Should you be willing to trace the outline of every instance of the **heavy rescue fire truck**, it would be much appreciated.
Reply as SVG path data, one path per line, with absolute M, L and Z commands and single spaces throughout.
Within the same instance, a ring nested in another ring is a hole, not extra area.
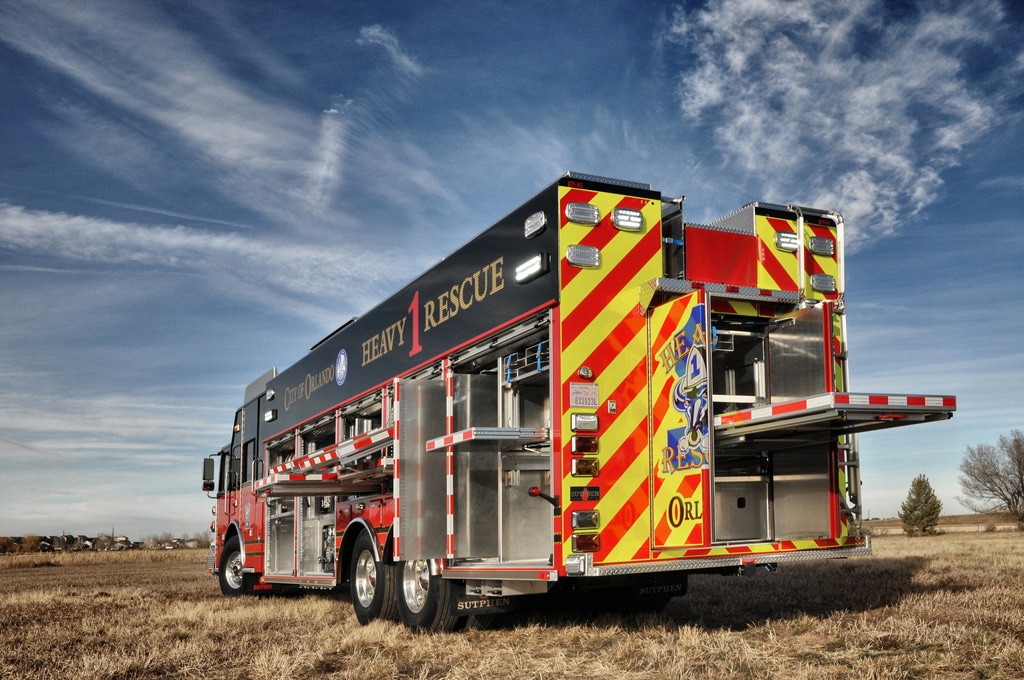
M 290 587 L 348 588 L 358 621 L 397 617 L 413 630 L 454 630 L 471 614 L 506 611 L 554 591 L 593 592 L 595 602 L 662 600 L 684 593 L 691 572 L 747 573 L 788 561 L 869 554 L 869 538 L 862 535 L 857 436 L 861 432 L 952 417 L 955 397 L 849 392 L 844 298 L 844 221 L 835 211 L 754 202 L 710 224 L 684 223 L 681 198 L 667 199 L 646 184 L 568 173 L 363 316 L 342 326 L 282 373 L 272 369 L 249 385 L 235 417 L 230 444 L 204 462 L 204 489 L 216 495 L 213 543 L 207 565 L 226 595 L 269 592 Z

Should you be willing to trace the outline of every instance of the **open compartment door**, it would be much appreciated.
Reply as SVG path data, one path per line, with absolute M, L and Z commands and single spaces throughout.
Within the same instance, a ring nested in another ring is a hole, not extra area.
M 707 518 L 709 462 L 711 457 L 709 376 L 707 368 L 706 317 L 703 290 L 697 290 L 650 309 L 648 319 L 650 344 L 649 377 L 652 411 L 651 474 L 651 545 L 654 551 L 707 545 L 709 541 Z
M 396 475 L 399 504 L 396 558 L 404 560 L 442 558 L 446 556 L 446 505 L 447 483 L 445 454 L 427 450 L 427 442 L 445 434 L 446 412 L 445 385 L 443 381 L 426 379 L 404 379 L 398 381 L 399 405 L 398 409 L 399 433 L 396 450 L 400 474 Z

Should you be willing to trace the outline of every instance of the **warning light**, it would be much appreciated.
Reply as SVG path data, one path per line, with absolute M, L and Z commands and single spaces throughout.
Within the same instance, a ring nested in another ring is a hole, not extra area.
M 596 268 L 600 266 L 600 252 L 596 247 L 580 245 L 571 245 L 567 247 L 566 258 L 571 265 L 582 268 Z
M 626 208 L 614 208 L 612 215 L 612 221 L 615 227 L 620 230 L 638 232 L 643 230 L 644 224 L 644 220 L 642 212 L 638 210 Z
M 797 234 L 793 232 L 786 231 L 776 233 L 775 241 L 776 249 L 786 252 L 796 252 L 798 248 L 798 241 Z
M 835 252 L 835 242 L 833 239 L 825 237 L 812 237 L 809 241 L 809 249 L 813 254 L 821 256 L 834 256 Z
M 572 537 L 572 552 L 596 552 L 600 550 L 600 538 L 599 534 L 574 534 Z
M 539 253 L 528 260 L 516 266 L 515 273 L 515 279 L 518 284 L 525 284 L 541 276 L 549 271 L 548 256 L 544 253 Z
M 524 236 L 528 239 L 535 237 L 545 230 L 547 222 L 546 216 L 543 211 L 539 211 L 529 216 L 525 221 L 524 226 Z
M 586 431 L 597 431 L 599 428 L 599 422 L 597 414 L 585 414 L 573 413 L 571 416 L 571 429 L 573 432 Z
M 582 459 L 573 459 L 571 473 L 574 476 L 585 476 L 594 477 L 599 475 L 599 463 L 597 459 L 593 458 L 586 458 Z
M 595 454 L 599 452 L 599 438 L 596 436 L 582 435 L 573 435 L 571 438 L 571 452 L 574 454 Z
M 837 291 L 835 278 L 831 275 L 823 274 L 814 274 L 810 277 L 810 281 L 812 289 L 818 292 L 825 293 L 833 293 Z
M 597 206 L 587 203 L 577 202 L 567 203 L 565 211 L 566 218 L 571 222 L 590 225 L 597 225 L 600 220 L 600 212 Z
M 585 510 L 583 511 L 572 511 L 572 527 L 575 529 L 600 529 L 600 512 L 597 510 Z

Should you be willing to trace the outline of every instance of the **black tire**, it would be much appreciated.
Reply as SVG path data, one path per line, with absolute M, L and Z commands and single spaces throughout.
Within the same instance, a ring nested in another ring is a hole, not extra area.
M 223 549 L 218 574 L 218 579 L 222 593 L 227 596 L 237 596 L 247 592 L 251 592 L 251 582 L 243 572 L 243 565 L 239 539 L 236 535 L 227 541 Z
M 361 531 L 354 544 L 349 570 L 349 580 L 352 605 L 358 622 L 364 625 L 377 618 L 392 619 L 397 618 L 398 604 L 395 589 L 395 566 L 376 560 L 373 540 L 368 532 Z
M 413 631 L 432 632 L 445 632 L 459 630 L 465 625 L 468 617 L 457 617 L 452 612 L 452 601 L 456 594 L 454 585 L 450 582 L 430 573 L 428 560 L 412 560 L 399 563 L 397 567 L 398 610 L 401 621 Z

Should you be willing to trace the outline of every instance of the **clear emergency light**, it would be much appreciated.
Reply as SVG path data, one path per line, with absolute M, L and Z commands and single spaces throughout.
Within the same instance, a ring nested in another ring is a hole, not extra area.
M 572 511 L 572 525 L 573 529 L 600 529 L 600 512 L 597 510 L 585 510 L 583 511 Z
M 549 270 L 548 258 L 546 253 L 539 253 L 526 261 L 516 266 L 515 273 L 515 281 L 520 284 L 524 284 L 535 279 L 544 274 Z
M 567 203 L 565 211 L 566 218 L 570 221 L 575 223 L 582 224 L 597 225 L 600 220 L 600 212 L 597 206 L 587 203 L 577 202 Z
M 600 252 L 596 247 L 580 245 L 570 245 L 567 249 L 566 258 L 571 265 L 583 268 L 596 268 L 600 266 Z
M 837 290 L 835 277 L 825 274 L 814 274 L 810 277 L 810 281 L 812 289 L 818 292 L 825 293 L 833 293 Z
M 597 414 L 588 414 L 574 413 L 571 417 L 571 430 L 575 432 L 586 431 L 597 431 L 599 428 L 599 422 Z
M 524 227 L 524 236 L 528 239 L 535 237 L 545 230 L 547 221 L 545 213 L 542 210 L 532 214 L 525 220 Z
M 644 220 L 642 212 L 638 210 L 626 208 L 614 208 L 612 215 L 612 221 L 614 226 L 620 230 L 638 232 L 643 230 L 644 224 Z
M 821 256 L 834 256 L 835 252 L 835 242 L 833 239 L 825 237 L 812 237 L 809 241 L 809 249 L 813 254 Z
M 775 242 L 776 248 L 781 251 L 788 252 L 796 252 L 798 248 L 798 239 L 797 234 L 793 232 L 784 231 L 776 233 Z

